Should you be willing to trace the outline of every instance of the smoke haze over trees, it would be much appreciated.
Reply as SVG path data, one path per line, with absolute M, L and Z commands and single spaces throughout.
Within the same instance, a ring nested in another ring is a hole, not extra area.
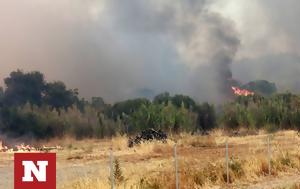
M 93 97 L 89 100 L 81 99 L 78 89 L 69 89 L 62 81 L 48 82 L 42 73 L 37 71 L 29 72 L 17 71 L 10 72 L 10 76 L 4 79 L 5 89 L 0 88 L 0 133 L 13 137 L 28 136 L 40 139 L 69 136 L 79 139 L 95 137 L 99 138 L 110 137 L 119 134 L 132 135 L 150 128 L 176 134 L 181 132 L 202 133 L 218 128 L 234 131 L 242 129 L 253 132 L 259 129 L 264 129 L 271 132 L 281 129 L 300 129 L 300 96 L 289 93 L 278 94 L 274 83 L 263 80 L 249 82 L 244 87 L 253 90 L 257 94 L 245 96 L 232 96 L 226 103 L 216 106 L 207 102 L 201 103 L 188 96 L 179 94 L 171 95 L 168 91 L 157 95 L 153 99 L 137 98 L 122 101 L 111 104 L 104 101 L 102 97 Z
M 289 90 L 295 92 L 300 92 L 300 27 L 296 24 L 300 15 L 300 2 L 296 0 L 283 1 L 279 0 L 247 0 L 243 1 L 227 0 L 187 0 L 183 1 L 163 0 L 91 0 L 87 1 L 69 0 L 29 0 L 25 1 L 11 0 L 0 1 L 0 50 L 1 80 L 8 77 L 11 71 L 19 69 L 27 71 L 38 70 L 44 73 L 49 84 L 45 86 L 49 91 L 48 96 L 43 98 L 55 107 L 65 106 L 58 101 L 53 101 L 53 96 L 69 96 L 68 92 L 60 93 L 60 88 L 64 92 L 65 86 L 54 81 L 60 80 L 65 82 L 67 86 L 78 89 L 84 97 L 100 96 L 110 103 L 136 97 L 152 96 L 168 90 L 171 94 L 183 94 L 191 96 L 197 101 L 223 102 L 228 96 L 230 85 L 264 79 L 277 84 L 279 92 Z M 23 96 L 18 96 L 19 100 L 13 103 L 24 104 L 24 97 L 29 101 L 39 104 L 42 96 L 35 96 L 33 100 Z M 9 87 L 8 93 L 12 90 L 14 94 L 29 92 L 23 95 L 34 95 L 34 91 L 28 91 L 18 87 L 19 92 Z M 39 80 L 33 84 L 37 87 L 42 85 Z M 70 103 L 73 99 L 64 99 Z

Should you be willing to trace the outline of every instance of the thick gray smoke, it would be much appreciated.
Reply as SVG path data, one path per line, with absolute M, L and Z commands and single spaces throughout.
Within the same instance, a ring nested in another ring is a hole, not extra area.
M 144 0 L 126 0 L 88 1 L 83 2 L 67 0 L 62 1 L 36 0 L 21 2 L 14 0 L 7 3 L 2 3 L 3 14 L 6 18 L 2 17 L 1 44 L 0 50 L 6 55 L 0 59 L 7 73 L 15 68 L 36 69 L 43 71 L 50 80 L 63 80 L 73 87 L 78 87 L 84 96 L 99 95 L 110 101 L 137 96 L 140 89 L 149 89 L 156 93 L 165 91 L 180 92 L 203 98 L 210 97 L 210 93 L 218 94 L 220 83 L 231 77 L 230 66 L 233 57 L 237 49 L 238 41 L 236 34 L 233 28 L 233 24 L 219 15 L 206 10 L 204 1 L 180 1 L 176 2 L 169 0 L 165 1 L 157 0 L 150 1 Z
M 228 12 L 224 12 L 219 10 L 227 10 L 227 1 L 186 0 L 182 1 L 166 0 L 91 0 L 84 1 L 75 0 L 5 0 L 0 2 L 0 63 L 1 67 L 0 78 L 7 76 L 9 72 L 18 68 L 28 71 L 33 70 L 39 70 L 45 74 L 48 80 L 63 80 L 69 87 L 79 88 L 81 95 L 88 98 L 92 96 L 101 96 L 109 102 L 145 95 L 150 96 L 165 91 L 188 94 L 199 100 L 219 101 L 225 97 L 229 86 L 232 81 L 231 67 L 233 67 L 234 77 L 244 80 L 261 79 L 256 72 L 262 65 L 254 63 L 260 61 L 267 53 L 268 45 L 258 53 L 257 47 L 262 45 L 253 39 L 260 39 L 253 31 L 241 24 L 243 18 L 230 13 L 236 9 L 229 7 Z M 273 14 L 274 8 L 265 9 L 266 5 L 253 0 L 257 9 L 261 8 L 265 14 L 263 18 Z M 261 25 L 270 26 L 265 19 L 261 19 Z M 277 82 L 279 78 L 267 76 L 273 81 Z M 290 83 L 285 79 L 289 86 L 295 87 L 295 82 Z M 272 63 L 264 67 L 276 68 Z M 246 7 L 242 12 L 249 12 L 245 2 Z M 293 69 L 295 73 L 300 73 L 297 69 Z M 276 25 L 281 25 L 280 18 Z M 286 54 L 293 53 L 287 49 Z
M 132 54 L 137 53 L 147 66 L 158 64 L 154 67 L 162 67 L 162 74 L 166 74 L 172 81 L 161 87 L 161 90 L 167 90 L 175 92 L 187 93 L 195 97 L 199 100 L 211 100 L 215 101 L 223 98 L 230 88 L 229 80 L 232 78 L 231 68 L 230 67 L 239 45 L 239 41 L 233 23 L 228 20 L 223 18 L 219 14 L 208 12 L 205 1 L 193 0 L 176 2 L 155 0 L 157 1 L 124 0 L 120 1 L 115 0 L 110 2 L 109 7 L 110 12 L 115 13 L 110 16 L 114 18 L 113 23 L 116 23 L 114 31 L 122 31 L 122 39 L 130 39 L 124 43 L 126 45 L 134 43 L 138 48 L 128 47 L 133 50 Z M 168 68 L 173 64 L 179 65 L 182 69 L 175 72 Z M 161 84 L 161 77 L 158 77 L 156 82 L 151 87 L 155 89 Z M 155 80 L 155 70 L 147 79 L 151 81 Z
M 296 0 L 288 0 L 284 1 L 280 0 L 247 0 L 243 1 L 229 0 L 215 0 L 211 10 L 216 11 L 235 22 L 241 43 L 237 56 L 232 66 L 234 77 L 244 82 L 251 80 L 264 79 L 275 82 L 281 91 L 289 90 L 295 92 L 300 92 L 300 28 L 298 22 L 300 15 L 300 1 Z

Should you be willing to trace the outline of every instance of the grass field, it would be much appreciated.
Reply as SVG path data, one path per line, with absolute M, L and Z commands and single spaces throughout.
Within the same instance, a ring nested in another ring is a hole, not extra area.
M 263 133 L 244 136 L 228 137 L 220 131 L 215 131 L 209 136 L 192 136 L 187 134 L 183 134 L 176 136 L 171 136 L 166 143 L 155 142 L 142 144 L 133 148 L 127 148 L 127 137 L 123 136 L 119 136 L 112 139 L 102 140 L 87 140 L 77 141 L 73 139 L 54 140 L 46 143 L 49 145 L 62 145 L 64 149 L 57 152 L 57 185 L 59 189 L 100 189 L 111 188 L 110 181 L 109 159 L 110 149 L 112 147 L 114 158 L 118 160 L 113 165 L 115 170 L 115 180 L 116 188 L 129 189 L 133 188 L 146 189 L 171 189 L 175 188 L 175 174 L 173 150 L 174 143 L 177 143 L 177 147 L 179 167 L 179 182 L 180 188 L 188 189 L 195 188 L 285 188 L 297 189 L 300 188 L 300 138 L 295 131 L 283 131 L 270 135 L 271 143 L 272 158 L 271 165 L 271 175 L 269 175 L 268 152 L 267 143 L 268 135 Z M 0 187 L 10 188 L 12 183 L 11 175 L 8 175 L 13 166 L 12 154 L 6 153 L 1 153 L 1 164 L 0 173 L 9 180 L 1 183 Z M 225 157 L 225 144 L 227 137 L 229 145 L 229 184 L 227 184 Z

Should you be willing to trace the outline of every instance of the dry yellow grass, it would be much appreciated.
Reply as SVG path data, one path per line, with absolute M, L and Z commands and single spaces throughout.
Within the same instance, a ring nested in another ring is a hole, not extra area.
M 189 146 L 187 145 L 194 147 L 213 147 L 217 145 L 216 141 L 216 137 L 212 136 L 213 135 L 201 136 L 192 136 L 188 134 L 182 134 L 178 140 L 177 143 L 181 146 Z
M 225 157 L 225 146 L 224 144 L 227 138 L 229 142 L 229 154 L 231 158 L 229 163 L 230 187 L 237 188 L 241 185 L 252 185 L 253 183 L 262 182 L 270 177 L 268 173 L 267 139 L 268 135 L 263 133 L 258 135 L 235 137 L 226 137 L 219 131 L 215 131 L 209 136 L 193 136 L 186 134 L 175 136 L 166 143 L 155 142 L 151 143 L 144 143 L 133 148 L 127 148 L 127 136 L 118 136 L 110 140 L 104 140 L 72 141 L 72 147 L 66 148 L 71 144 L 65 143 L 66 149 L 58 154 L 58 160 L 61 165 L 70 164 L 81 164 L 84 166 L 92 162 L 103 168 L 99 173 L 88 174 L 84 177 L 71 179 L 66 183 L 60 184 L 57 188 L 66 189 L 103 189 L 110 188 L 108 162 L 109 154 L 109 150 L 112 146 L 114 152 L 114 156 L 120 160 L 120 165 L 124 179 L 122 182 L 117 183 L 117 188 L 128 189 L 134 188 L 143 189 L 175 189 L 174 159 L 173 161 L 173 147 L 176 140 L 178 147 L 180 185 L 182 189 L 213 188 L 223 188 L 226 186 Z M 272 152 L 271 177 L 280 178 L 285 175 L 295 174 L 299 174 L 300 170 L 300 154 L 299 147 L 300 137 L 293 131 L 286 131 L 277 133 L 271 136 Z M 74 156 L 80 156 L 80 159 L 67 159 Z M 289 186 L 295 184 L 289 182 Z

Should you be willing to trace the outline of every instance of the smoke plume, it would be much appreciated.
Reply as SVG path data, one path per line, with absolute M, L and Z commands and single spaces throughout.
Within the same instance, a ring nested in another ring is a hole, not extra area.
M 10 72 L 19 68 L 25 71 L 36 70 L 43 72 L 48 80 L 63 80 L 70 88 L 79 88 L 81 96 L 89 98 L 93 96 L 102 96 L 106 101 L 111 102 L 139 96 L 150 96 L 165 91 L 190 95 L 198 100 L 220 101 L 226 97 L 231 84 L 235 82 L 234 77 L 245 81 L 253 79 L 271 79 L 275 82 L 280 81 L 276 76 L 263 78 L 264 74 L 258 75 L 257 72 L 261 65 L 255 63 L 267 56 L 274 57 L 283 49 L 285 54 L 296 56 L 295 60 L 299 60 L 295 54 L 299 40 L 292 51 L 289 45 L 274 50 L 275 56 L 267 52 L 268 45 L 260 51 L 254 50 L 263 46 L 253 39 L 260 39 L 257 33 L 241 24 L 246 17 L 238 17 L 231 12 L 235 10 L 225 1 L 187 0 L 183 1 L 165 0 L 89 0 L 85 1 L 73 0 L 29 0 L 25 1 L 11 0 L 0 1 L 0 61 L 1 67 L 0 78 L 6 77 Z M 254 8 L 264 13 L 258 22 L 259 26 L 270 26 L 281 25 L 280 19 L 276 24 L 267 24 L 267 19 L 275 14 L 272 7 L 267 10 L 265 4 L 258 1 L 250 1 L 256 2 Z M 298 86 L 294 82 L 284 79 L 289 86 Z M 273 63 L 269 63 L 266 68 L 275 68 Z M 299 69 L 294 69 L 295 74 L 300 73 Z M 245 7 L 242 12 L 249 12 Z

